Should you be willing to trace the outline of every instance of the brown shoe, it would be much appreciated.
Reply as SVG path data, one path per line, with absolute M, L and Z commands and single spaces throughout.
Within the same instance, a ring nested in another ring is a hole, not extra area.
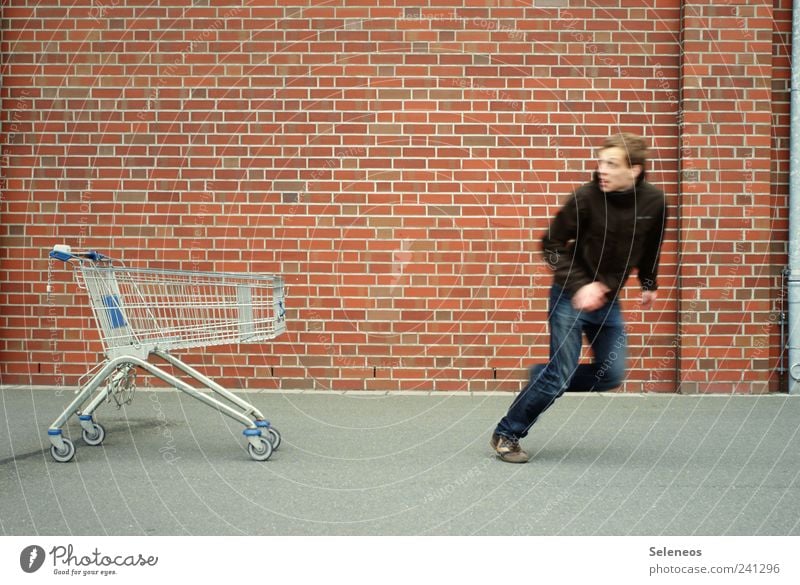
M 493 434 L 489 444 L 495 451 L 497 455 L 501 460 L 512 463 L 525 463 L 529 461 L 529 456 L 520 446 L 518 441 L 499 434 Z

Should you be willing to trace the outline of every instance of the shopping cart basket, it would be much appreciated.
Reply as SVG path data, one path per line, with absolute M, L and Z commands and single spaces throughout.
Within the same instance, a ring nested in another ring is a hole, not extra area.
M 95 251 L 73 253 L 69 246 L 57 245 L 50 252 L 49 257 L 72 265 L 79 286 L 87 291 L 104 348 L 105 360 L 87 373 L 88 381 L 80 386 L 76 397 L 48 429 L 52 457 L 59 462 L 68 462 L 75 456 L 75 447 L 70 439 L 63 436 L 62 427 L 73 414 L 78 414 L 84 443 L 100 446 L 106 435 L 104 427 L 93 419 L 93 412 L 108 398 L 132 395 L 137 367 L 142 369 L 244 425 L 250 457 L 259 461 L 266 461 L 281 442 L 280 434 L 253 405 L 243 400 L 169 353 L 173 350 L 226 344 L 258 342 L 275 338 L 285 330 L 284 289 L 283 278 L 276 276 L 132 268 Z M 147 360 L 153 355 L 159 358 L 212 391 L 204 393 Z M 105 380 L 105 385 L 83 411 L 79 410 Z M 215 398 L 214 392 L 233 405 L 226 404 Z

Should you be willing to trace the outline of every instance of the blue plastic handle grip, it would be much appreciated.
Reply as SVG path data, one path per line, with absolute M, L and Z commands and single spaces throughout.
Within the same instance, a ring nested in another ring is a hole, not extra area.
M 66 262 L 75 257 L 74 255 L 65 252 L 57 251 L 50 251 L 49 256 L 51 258 L 57 259 Z
M 83 253 L 75 254 L 59 251 L 52 250 L 49 254 L 50 257 L 56 259 L 66 262 L 75 258 L 85 258 L 94 262 L 97 262 L 110 259 L 108 257 L 96 251 L 88 251 Z
M 88 251 L 83 254 L 84 257 L 95 262 L 103 260 L 107 258 L 106 256 L 97 252 L 98 251 Z

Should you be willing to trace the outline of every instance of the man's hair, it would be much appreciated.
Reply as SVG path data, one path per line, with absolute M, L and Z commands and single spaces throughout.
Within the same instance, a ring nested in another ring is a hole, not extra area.
M 647 143 L 643 138 L 632 133 L 620 133 L 606 139 L 602 145 L 601 150 L 617 147 L 623 149 L 626 153 L 627 162 L 629 167 L 640 165 L 644 168 L 648 153 Z

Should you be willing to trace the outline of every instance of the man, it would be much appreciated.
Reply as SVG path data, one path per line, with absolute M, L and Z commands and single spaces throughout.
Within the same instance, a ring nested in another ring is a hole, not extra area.
M 500 460 L 513 463 L 526 463 L 530 457 L 518 444 L 539 417 L 565 390 L 607 390 L 620 385 L 624 377 L 626 356 L 626 334 L 618 296 L 633 268 L 637 268 L 642 290 L 642 308 L 649 308 L 656 298 L 659 256 L 666 218 L 666 206 L 663 192 L 645 181 L 646 142 L 633 134 L 624 133 L 607 139 L 598 152 L 597 168 L 592 181 L 574 191 L 552 221 L 543 241 L 545 259 L 555 274 L 549 300 L 550 356 L 549 363 L 531 368 L 529 381 L 496 427 L 490 443 Z M 579 365 L 583 332 L 587 335 L 595 357 L 593 364 Z

